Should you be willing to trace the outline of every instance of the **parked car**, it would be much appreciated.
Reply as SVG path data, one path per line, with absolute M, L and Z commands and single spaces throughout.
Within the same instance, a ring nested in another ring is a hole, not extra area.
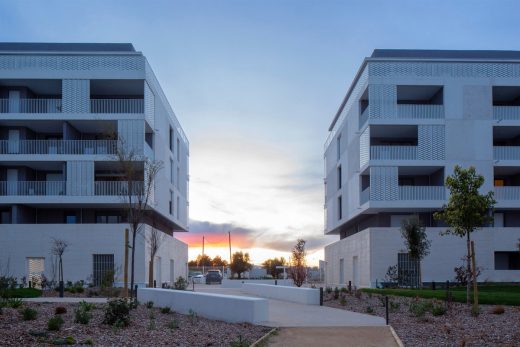
M 189 282 L 198 283 L 203 283 L 204 277 L 203 273 L 198 271 L 197 272 L 193 272 L 189 274 L 189 279 L 188 277 Z
M 210 284 L 215 283 L 222 284 L 222 276 L 220 270 L 209 270 L 206 274 L 205 279 L 206 277 L 206 284 Z

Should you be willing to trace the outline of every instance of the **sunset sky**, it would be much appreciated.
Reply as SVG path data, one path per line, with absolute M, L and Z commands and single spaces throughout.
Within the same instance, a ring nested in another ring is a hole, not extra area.
M 190 232 L 177 236 L 189 244 L 191 259 L 201 252 L 202 235 L 206 235 L 206 253 L 228 259 L 227 232 L 231 230 L 233 251 L 242 250 L 250 252 L 253 262 L 258 263 L 271 256 L 286 256 L 298 237 L 308 241 L 309 263 L 316 264 L 323 255 L 323 246 L 339 238 L 323 235 L 323 144 L 327 136 L 327 129 L 362 60 L 376 48 L 455 49 L 520 49 L 518 17 L 520 6 L 519 1 L 501 1 L 498 7 L 495 1 L 331 1 L 300 0 L 174 1 L 85 0 L 65 1 L 0 1 L 0 41 L 69 42 L 130 42 L 147 57 L 190 140 Z

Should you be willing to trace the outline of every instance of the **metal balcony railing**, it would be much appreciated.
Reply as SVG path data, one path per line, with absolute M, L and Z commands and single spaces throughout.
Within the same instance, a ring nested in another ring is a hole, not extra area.
M 144 113 L 144 99 L 90 99 L 90 112 L 93 113 Z
M 440 119 L 444 118 L 444 105 L 417 104 L 397 104 L 397 118 L 404 119 Z
M 16 100 L 4 99 L 0 99 L 0 113 L 62 113 L 62 99 L 20 99 Z
M 493 106 L 493 119 L 496 120 L 520 120 L 520 106 Z
M 414 160 L 418 159 L 418 155 L 417 146 L 370 146 L 370 160 Z
M 64 181 L 0 181 L 0 196 L 51 196 L 66 195 L 66 182 Z
M 124 181 L 94 181 L 94 187 L 95 195 L 108 196 L 120 196 L 124 197 L 129 195 L 128 182 Z M 144 185 L 144 181 L 135 181 L 131 186 L 131 192 L 135 192 L 131 195 L 137 196 L 143 194 Z
M 0 140 L 0 154 L 59 154 L 82 155 L 86 155 L 90 154 L 95 155 L 109 155 L 117 153 L 117 140 L 21 140 L 17 141 L 5 140 Z
M 399 200 L 445 200 L 446 194 L 446 190 L 444 186 L 399 186 Z
M 497 200 L 520 200 L 520 186 L 495 186 L 494 189 L 494 198 Z
M 496 160 L 520 160 L 520 146 L 494 146 L 493 149 L 493 159 Z

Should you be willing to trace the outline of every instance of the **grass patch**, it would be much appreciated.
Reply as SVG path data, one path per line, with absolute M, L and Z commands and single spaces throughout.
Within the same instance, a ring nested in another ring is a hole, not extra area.
M 15 289 L 9 289 L 1 290 L 0 295 L 5 298 L 32 298 L 39 297 L 42 295 L 42 291 L 38 289 L 32 288 L 17 288 Z
M 505 305 L 520 306 L 520 285 L 483 285 L 479 287 L 479 304 L 500 305 Z M 373 293 L 387 295 L 411 297 L 415 297 L 444 300 L 446 295 L 445 290 L 440 288 L 438 290 L 424 289 L 409 289 L 403 288 L 395 289 L 391 288 L 387 289 L 376 289 L 366 288 L 361 290 L 368 293 Z M 450 288 L 453 301 L 464 303 L 466 302 L 466 287 L 454 287 Z

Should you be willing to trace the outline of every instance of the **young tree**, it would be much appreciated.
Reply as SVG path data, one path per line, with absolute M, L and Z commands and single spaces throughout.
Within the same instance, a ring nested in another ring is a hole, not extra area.
M 63 264 L 62 257 L 68 246 L 68 244 L 66 241 L 58 239 L 53 239 L 53 242 L 51 252 L 54 255 L 58 257 L 58 271 L 59 289 L 60 297 L 63 297 L 64 288 L 63 269 Z
M 151 230 L 147 236 L 146 241 L 149 247 L 150 254 L 149 269 L 148 287 L 153 288 L 154 268 L 154 260 L 157 253 L 162 243 L 163 243 L 165 234 L 162 231 L 158 230 L 153 226 Z
M 226 260 L 223 260 L 220 256 L 216 255 L 212 260 L 212 266 L 217 267 L 224 267 L 228 265 Z
M 294 282 L 297 287 L 301 287 L 305 281 L 307 277 L 306 258 L 306 254 L 305 247 L 306 241 L 302 239 L 298 239 L 296 245 L 294 246 L 290 260 L 289 274 L 292 278 Z
M 141 232 L 150 207 L 153 203 L 154 182 L 157 175 L 163 165 L 161 161 L 154 161 L 144 156 L 137 153 L 135 149 L 126 145 L 124 139 L 120 139 L 116 153 L 116 159 L 119 165 L 119 172 L 122 184 L 118 192 L 125 206 L 124 208 L 131 231 L 131 275 L 130 288 L 133 289 L 135 281 L 135 252 L 137 235 Z M 133 290 L 131 290 L 132 295 L 133 297 Z
M 420 221 L 418 216 L 416 215 L 402 221 L 401 234 L 409 254 L 410 258 L 418 262 L 418 287 L 421 288 L 422 282 L 421 262 L 423 258 L 429 254 L 430 242 L 427 238 L 425 228 Z
M 196 261 L 196 266 L 200 267 L 201 266 L 206 266 L 204 267 L 212 266 L 212 258 L 205 254 L 203 255 L 198 255 Z
M 248 271 L 252 268 L 252 263 L 251 265 L 249 255 L 248 253 L 244 253 L 240 251 L 241 252 L 237 252 L 233 253 L 232 257 L 232 261 L 230 265 L 230 267 L 232 274 L 236 274 L 238 275 L 238 279 L 241 279 L 241 276 L 243 272 Z
M 278 278 L 281 273 L 283 273 L 283 269 L 275 268 L 278 266 L 283 266 L 287 265 L 286 260 L 282 257 L 278 258 L 274 258 L 268 259 L 263 262 L 262 266 L 266 269 L 267 273 L 271 275 L 274 278 Z
M 446 185 L 450 191 L 450 197 L 448 203 L 444 205 L 441 211 L 434 214 L 435 219 L 443 221 L 451 227 L 443 234 L 450 234 L 458 236 L 462 238 L 466 236 L 467 248 L 466 265 L 468 273 L 472 273 L 471 268 L 471 239 L 470 234 L 477 229 L 494 220 L 490 213 L 496 202 L 493 197 L 493 191 L 486 194 L 480 194 L 479 190 L 484 182 L 484 177 L 476 173 L 475 167 L 471 167 L 464 169 L 457 165 L 455 167 L 453 175 L 446 178 Z M 467 287 L 466 298 L 467 304 L 471 303 L 469 298 L 471 281 L 467 281 Z

